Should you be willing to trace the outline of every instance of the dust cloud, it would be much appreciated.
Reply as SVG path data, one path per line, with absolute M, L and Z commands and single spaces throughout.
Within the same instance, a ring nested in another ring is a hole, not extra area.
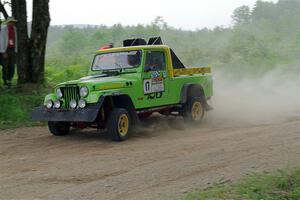
M 236 76 L 234 77 L 227 72 L 220 70 L 213 70 L 214 88 L 214 94 L 209 103 L 213 108 L 213 110 L 205 113 L 203 121 L 198 127 L 193 127 L 186 125 L 181 117 L 174 117 L 172 116 L 166 117 L 156 113 L 144 122 L 137 132 L 149 132 L 153 133 L 171 130 L 182 130 L 204 128 L 204 129 L 219 128 L 227 128 L 280 123 L 288 121 L 300 120 L 300 75 L 299 68 L 287 72 L 285 67 L 281 67 L 255 77 L 247 73 L 242 76 Z
M 225 75 L 224 71 L 218 70 L 214 72 L 214 94 L 211 103 L 214 108 L 215 109 L 207 114 L 205 121 L 212 124 L 227 125 L 263 124 L 278 123 L 285 121 L 296 120 L 300 120 L 300 79 L 299 68 L 287 72 L 285 68 L 277 68 L 258 77 L 251 77 L 247 75 L 233 78 Z

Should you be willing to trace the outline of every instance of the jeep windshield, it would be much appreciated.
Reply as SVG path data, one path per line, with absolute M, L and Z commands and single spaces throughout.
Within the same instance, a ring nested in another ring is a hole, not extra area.
M 123 69 L 134 68 L 139 66 L 141 62 L 141 52 L 140 50 L 137 50 L 133 51 L 115 52 L 99 54 L 95 56 L 92 66 L 92 71 L 100 70 L 104 71 L 115 70 Z

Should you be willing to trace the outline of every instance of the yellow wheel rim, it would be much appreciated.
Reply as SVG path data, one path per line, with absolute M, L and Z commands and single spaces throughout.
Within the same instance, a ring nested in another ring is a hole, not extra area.
M 194 102 L 192 108 L 192 110 L 191 111 L 193 120 L 200 120 L 202 117 L 202 106 L 200 102 Z
M 118 131 L 121 136 L 126 136 L 128 132 L 129 126 L 129 120 L 127 115 L 125 114 L 121 114 L 118 121 Z

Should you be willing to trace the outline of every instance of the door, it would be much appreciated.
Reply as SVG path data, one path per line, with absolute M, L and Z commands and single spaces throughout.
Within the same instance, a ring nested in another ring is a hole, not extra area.
M 163 105 L 167 105 L 168 103 L 168 96 L 169 88 L 168 83 L 169 85 L 169 79 L 166 67 L 166 55 L 164 51 L 160 51 L 158 50 L 152 51 L 149 50 L 145 52 L 146 57 L 145 61 L 144 68 L 142 75 L 143 82 L 144 106 L 147 107 L 151 107 Z

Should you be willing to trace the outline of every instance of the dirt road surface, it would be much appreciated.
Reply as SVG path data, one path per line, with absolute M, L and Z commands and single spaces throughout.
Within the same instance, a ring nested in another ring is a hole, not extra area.
M 253 172 L 267 171 L 285 167 L 292 167 L 300 164 L 300 119 L 294 119 L 268 124 L 249 125 L 245 124 L 237 124 L 224 126 L 214 123 L 203 123 L 200 128 L 185 128 L 180 119 L 175 119 L 170 126 L 168 120 L 154 117 L 148 127 L 136 131 L 128 141 L 120 143 L 111 142 L 105 139 L 102 134 L 89 130 L 84 132 L 76 131 L 65 137 L 55 137 L 50 134 L 46 127 L 38 127 L 1 131 L 0 136 L 0 199 L 112 199 L 175 199 L 194 189 L 206 187 L 216 183 L 222 183 L 235 180 Z

